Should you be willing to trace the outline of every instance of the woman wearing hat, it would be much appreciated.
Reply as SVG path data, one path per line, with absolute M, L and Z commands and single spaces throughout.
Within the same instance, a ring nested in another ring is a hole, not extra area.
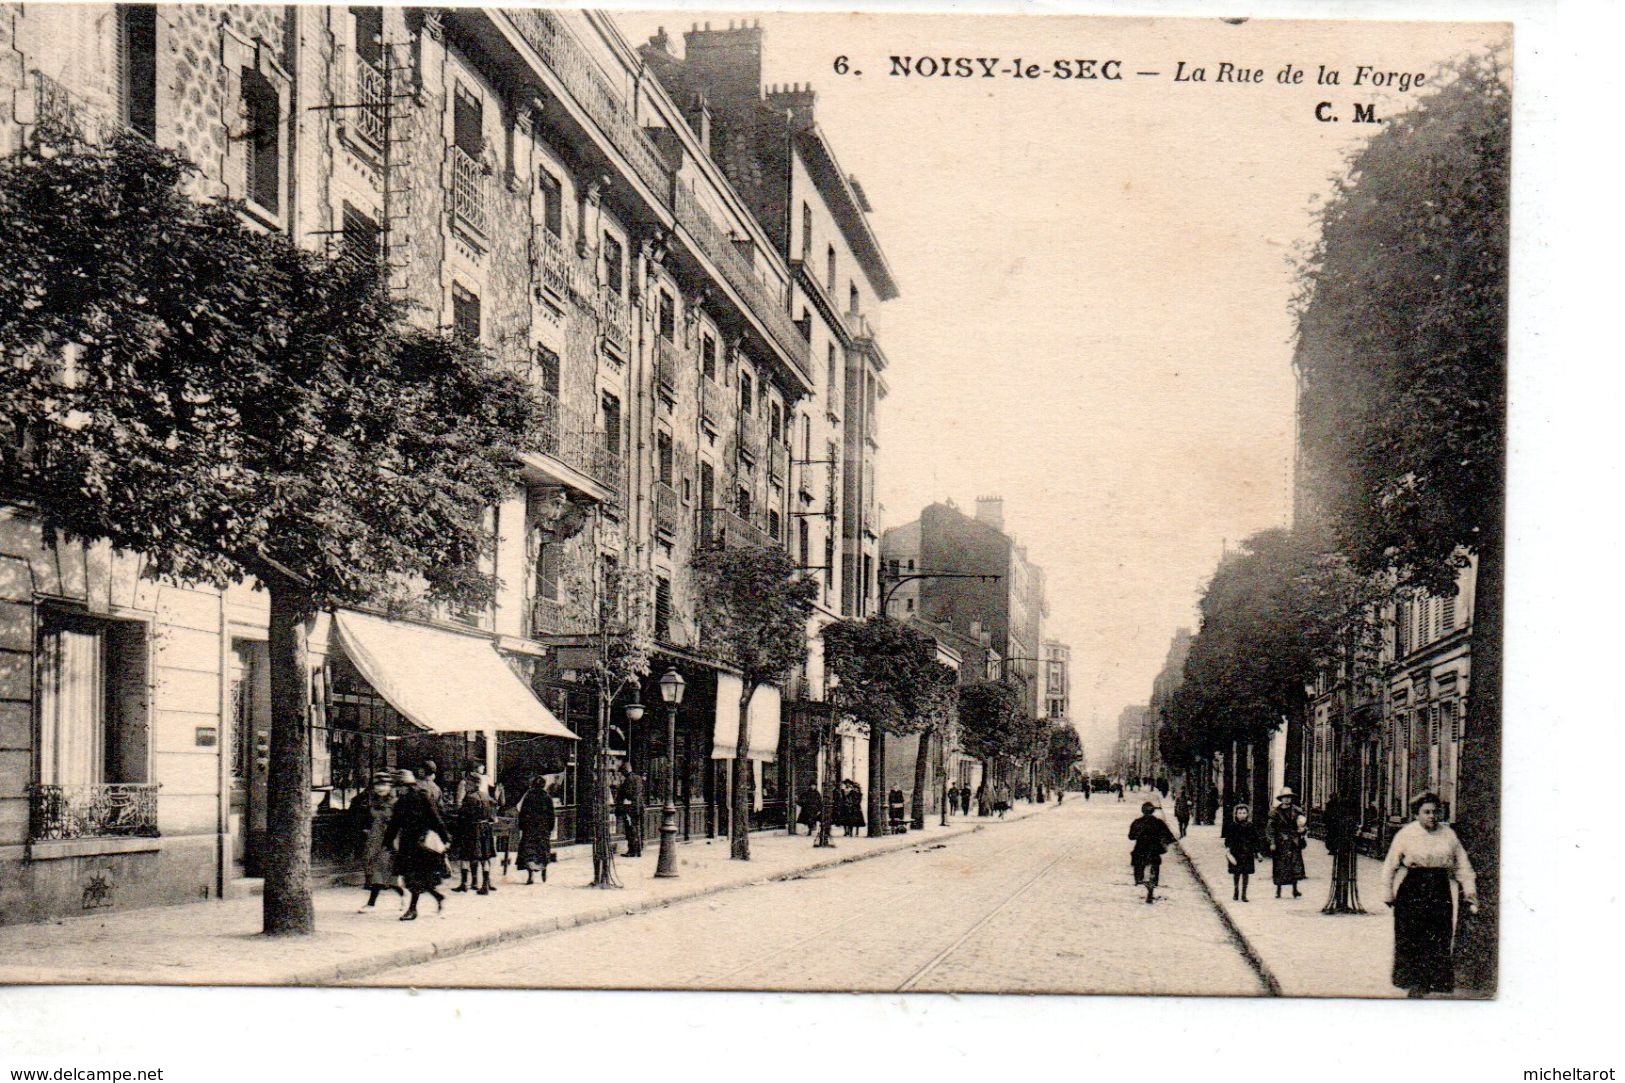
M 362 859 L 365 884 L 370 896 L 358 912 L 373 913 L 378 896 L 384 891 L 393 891 L 404 906 L 404 893 L 397 881 L 394 865 L 394 856 L 385 841 L 396 800 L 394 792 L 395 774 L 388 770 L 378 770 L 371 777 L 371 789 L 356 802 L 365 810 L 365 837 Z
M 444 896 L 437 890 L 437 885 L 448 875 L 444 854 L 450 839 L 450 834 L 436 806 L 419 786 L 411 771 L 401 770 L 398 780 L 400 788 L 384 839 L 385 848 L 393 847 L 395 853 L 394 870 L 401 877 L 410 896 L 408 908 L 399 920 L 416 920 L 418 899 L 425 892 L 437 901 L 437 911 L 443 911 Z
M 1306 843 L 1307 818 L 1296 805 L 1294 792 L 1287 787 L 1277 795 L 1277 803 L 1268 820 L 1266 834 L 1272 856 L 1272 878 L 1276 888 L 1276 897 L 1280 899 L 1282 887 L 1291 886 L 1293 898 L 1301 897 L 1301 893 L 1297 885 L 1306 875 L 1302 852 Z
M 547 878 L 547 866 L 552 861 L 551 842 L 556 820 L 555 802 L 547 789 L 545 775 L 539 773 L 534 775 L 517 808 L 517 820 L 520 833 L 517 867 L 527 872 L 526 885 L 534 884 L 536 872 L 540 870 L 544 884 Z
M 1439 796 L 1426 792 L 1412 803 L 1416 818 L 1395 835 L 1383 867 L 1382 879 L 1387 903 L 1394 911 L 1393 985 L 1407 990 L 1410 997 L 1423 997 L 1429 992 L 1449 992 L 1454 988 L 1452 952 L 1456 885 L 1471 912 L 1477 913 L 1476 878 L 1470 860 L 1455 833 L 1441 820 Z

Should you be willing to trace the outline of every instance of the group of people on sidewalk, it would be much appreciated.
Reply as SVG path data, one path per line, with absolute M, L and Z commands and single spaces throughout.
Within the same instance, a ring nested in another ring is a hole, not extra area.
M 1385 902 L 1395 915 L 1391 982 L 1412 998 L 1454 990 L 1454 946 L 1458 921 L 1458 900 L 1469 914 L 1477 914 L 1476 875 L 1462 843 L 1441 817 L 1442 802 L 1431 791 L 1412 800 L 1413 819 L 1395 834 L 1382 867 L 1380 880 Z M 1293 898 L 1301 898 L 1299 883 L 1308 878 L 1303 855 L 1308 841 L 1308 818 L 1290 787 L 1282 789 L 1262 829 L 1245 803 L 1236 805 L 1220 831 L 1232 884 L 1232 901 L 1245 903 L 1258 858 L 1268 855 L 1277 899 L 1289 887 Z M 1135 885 L 1145 887 L 1147 904 L 1154 900 L 1163 853 L 1176 841 L 1155 801 L 1147 800 L 1129 830 Z M 1182 791 L 1175 803 L 1180 838 L 1185 837 L 1192 806 Z M 1329 851 L 1344 840 L 1330 834 L 1326 840 Z
M 490 878 L 490 863 L 496 854 L 495 821 L 504 797 L 501 787 L 486 784 L 483 765 L 470 763 L 457 790 L 450 818 L 441 811 L 442 796 L 434 761 L 424 761 L 417 773 L 404 769 L 374 771 L 368 793 L 354 805 L 363 821 L 362 867 L 368 896 L 360 912 L 374 912 L 379 896 L 388 891 L 403 903 L 399 921 L 416 920 L 420 898 L 426 894 L 435 900 L 437 913 L 443 913 L 445 898 L 439 886 L 451 876 L 450 861 L 458 862 L 461 883 L 450 891 L 489 895 L 497 890 Z M 556 815 L 555 803 L 543 776 L 533 777 L 516 808 L 520 837 L 517 865 L 528 873 L 526 884 L 531 884 L 539 870 L 545 882 Z

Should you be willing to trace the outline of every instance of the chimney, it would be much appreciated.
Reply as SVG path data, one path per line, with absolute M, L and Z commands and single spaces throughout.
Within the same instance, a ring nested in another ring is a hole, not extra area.
M 704 92 L 695 94 L 689 107 L 685 112 L 688 123 L 706 152 L 710 154 L 712 147 L 712 114 Z
M 726 29 L 713 30 L 710 24 L 685 32 L 685 65 L 695 87 L 702 90 L 716 108 L 726 111 L 730 105 L 761 100 L 762 90 L 762 49 L 763 33 L 759 25 L 746 25 L 742 20 L 737 27 L 731 20 Z
M 977 498 L 975 517 L 977 521 L 984 523 L 1002 532 L 1004 528 L 1003 497 L 993 496 Z
M 810 84 L 795 84 L 771 87 L 766 95 L 767 104 L 777 112 L 789 115 L 792 127 L 798 129 L 808 128 L 813 125 L 817 95 Z

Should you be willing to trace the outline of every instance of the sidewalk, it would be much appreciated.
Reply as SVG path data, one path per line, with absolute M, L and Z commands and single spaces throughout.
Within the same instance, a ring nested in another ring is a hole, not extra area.
M 1322 915 L 1330 887 L 1332 860 L 1322 841 L 1311 838 L 1303 854 L 1309 879 L 1298 885 L 1303 897 L 1276 899 L 1269 858 L 1260 859 L 1250 883 L 1248 903 L 1233 901 L 1227 854 L 1221 843 L 1218 826 L 1192 826 L 1180 845 L 1195 871 L 1256 959 L 1279 986 L 1282 996 L 1401 998 L 1405 993 L 1390 984 L 1393 937 L 1391 912 L 1383 903 L 1380 862 L 1362 856 L 1358 861 L 1359 899 L 1366 915 Z
M 0 984 L 81 984 L 321 985 L 350 981 L 391 968 L 457 955 L 499 943 L 614 918 L 683 900 L 877 856 L 935 846 L 1002 821 L 955 816 L 947 829 L 930 822 L 924 831 L 876 839 L 834 837 L 835 849 L 815 849 L 807 836 L 771 831 L 752 833 L 750 862 L 731 862 L 726 837 L 679 844 L 679 879 L 653 879 L 659 844 L 651 840 L 640 859 L 618 858 L 616 868 L 623 890 L 592 890 L 589 846 L 564 847 L 546 882 L 523 887 L 524 873 L 513 870 L 493 881 L 498 890 L 493 895 L 448 894 L 444 917 L 435 916 L 433 899 L 424 898 L 418 921 L 401 923 L 393 896 L 381 897 L 374 913 L 356 913 L 367 894 L 358 887 L 329 887 L 314 892 L 317 932 L 310 937 L 273 939 L 260 935 L 262 899 L 256 897 L 125 911 L 110 915 L 0 928 Z M 1021 804 L 1003 822 L 1018 820 L 1053 807 Z

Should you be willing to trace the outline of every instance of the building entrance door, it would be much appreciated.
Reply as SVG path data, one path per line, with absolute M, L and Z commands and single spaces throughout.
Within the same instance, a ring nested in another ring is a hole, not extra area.
M 230 656 L 230 708 L 232 712 L 230 740 L 231 786 L 228 810 L 233 878 L 261 876 L 260 859 L 267 830 L 267 805 L 266 792 L 270 727 L 270 694 L 267 644 L 263 641 L 234 639 Z

